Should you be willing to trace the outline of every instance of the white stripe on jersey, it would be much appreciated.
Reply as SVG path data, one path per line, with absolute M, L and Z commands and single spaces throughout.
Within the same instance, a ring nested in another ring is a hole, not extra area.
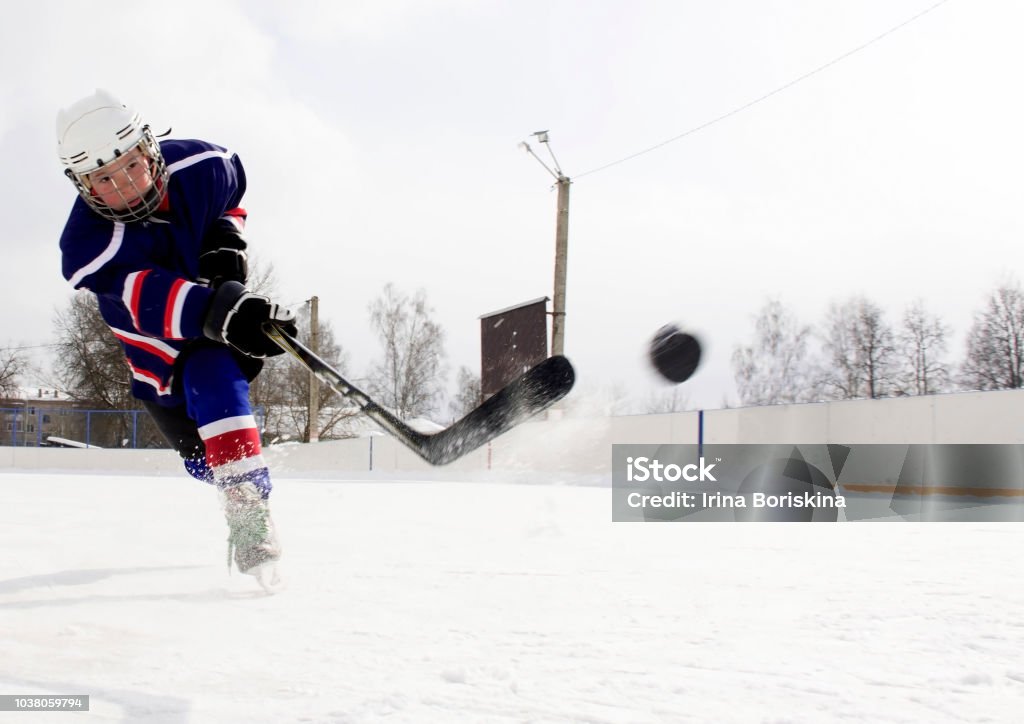
M 170 394 L 172 386 L 170 379 L 165 386 L 161 386 L 159 382 L 146 374 L 143 374 L 131 367 L 132 373 L 132 377 L 136 380 L 152 386 L 156 391 L 158 395 L 163 396 Z
M 90 262 L 75 272 L 69 280 L 71 285 L 76 289 L 84 278 L 97 271 L 101 268 L 117 254 L 123 241 L 125 227 L 124 223 L 118 222 L 114 222 L 114 226 L 111 240 L 103 252 Z
M 220 158 L 228 160 L 235 154 L 229 151 L 213 151 L 211 150 L 187 157 L 168 165 L 167 168 L 169 175 L 207 159 L 212 158 Z
M 175 349 L 158 339 L 129 332 L 114 327 L 110 327 L 115 334 L 137 342 L 144 346 L 148 346 L 159 350 L 172 358 L 176 358 L 180 354 L 179 350 Z
M 122 303 L 129 313 L 135 328 L 141 330 L 140 324 L 136 312 L 132 305 L 132 301 L 136 287 L 139 282 L 138 278 L 148 270 L 142 270 L 128 274 L 125 280 L 122 296 Z
M 182 312 L 188 294 L 195 285 L 194 283 L 186 281 L 179 286 L 173 298 L 168 301 L 172 309 L 172 313 L 170 335 L 172 339 L 184 339 L 181 327 Z

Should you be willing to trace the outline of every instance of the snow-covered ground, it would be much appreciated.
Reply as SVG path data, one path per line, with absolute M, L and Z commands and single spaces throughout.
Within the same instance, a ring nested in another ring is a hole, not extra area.
M 1024 524 L 612 524 L 609 488 L 444 481 L 443 470 L 419 481 L 278 479 L 272 503 L 286 552 L 287 591 L 265 595 L 250 578 L 226 572 L 225 530 L 213 490 L 184 478 L 0 473 L 0 694 L 90 694 L 90 713 L 0 713 L 0 721 L 69 722 L 901 722 L 1019 721 L 1024 707 L 1024 573 Z

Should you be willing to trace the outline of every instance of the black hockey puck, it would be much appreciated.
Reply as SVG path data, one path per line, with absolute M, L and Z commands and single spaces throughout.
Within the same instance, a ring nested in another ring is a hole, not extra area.
M 663 377 L 674 383 L 682 383 L 691 377 L 699 365 L 701 357 L 701 345 L 695 337 L 680 330 L 677 326 L 671 324 L 662 327 L 655 335 L 650 344 L 649 356 L 654 367 Z

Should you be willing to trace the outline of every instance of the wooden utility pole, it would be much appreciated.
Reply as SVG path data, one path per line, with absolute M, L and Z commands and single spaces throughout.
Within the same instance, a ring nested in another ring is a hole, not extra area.
M 563 174 L 559 164 L 550 146 L 548 131 L 538 131 L 532 134 L 538 141 L 546 146 L 554 164 L 554 170 L 536 155 L 527 142 L 523 142 L 519 145 L 555 178 L 558 191 L 557 198 L 556 241 L 552 325 L 551 355 L 564 355 L 565 310 L 569 209 L 570 178 Z
M 309 386 L 308 419 L 308 439 L 309 443 L 318 442 L 319 436 L 319 382 L 316 376 L 311 371 Z M 310 306 L 310 327 L 311 331 L 310 348 L 314 353 L 319 354 L 318 296 L 314 296 L 309 300 Z
M 557 178 L 557 198 L 556 243 L 553 304 L 552 333 L 552 355 L 564 355 L 565 314 L 568 234 L 570 178 L 560 173 Z

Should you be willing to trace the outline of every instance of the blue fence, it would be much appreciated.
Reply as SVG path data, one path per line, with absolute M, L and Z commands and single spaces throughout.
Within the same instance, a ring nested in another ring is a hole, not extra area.
M 0 446 L 35 447 L 76 447 L 91 446 L 107 448 L 164 448 L 168 447 L 146 410 L 103 410 L 34 406 L 30 404 L 23 407 L 0 408 Z M 261 407 L 254 411 L 258 427 L 262 430 L 265 416 Z

